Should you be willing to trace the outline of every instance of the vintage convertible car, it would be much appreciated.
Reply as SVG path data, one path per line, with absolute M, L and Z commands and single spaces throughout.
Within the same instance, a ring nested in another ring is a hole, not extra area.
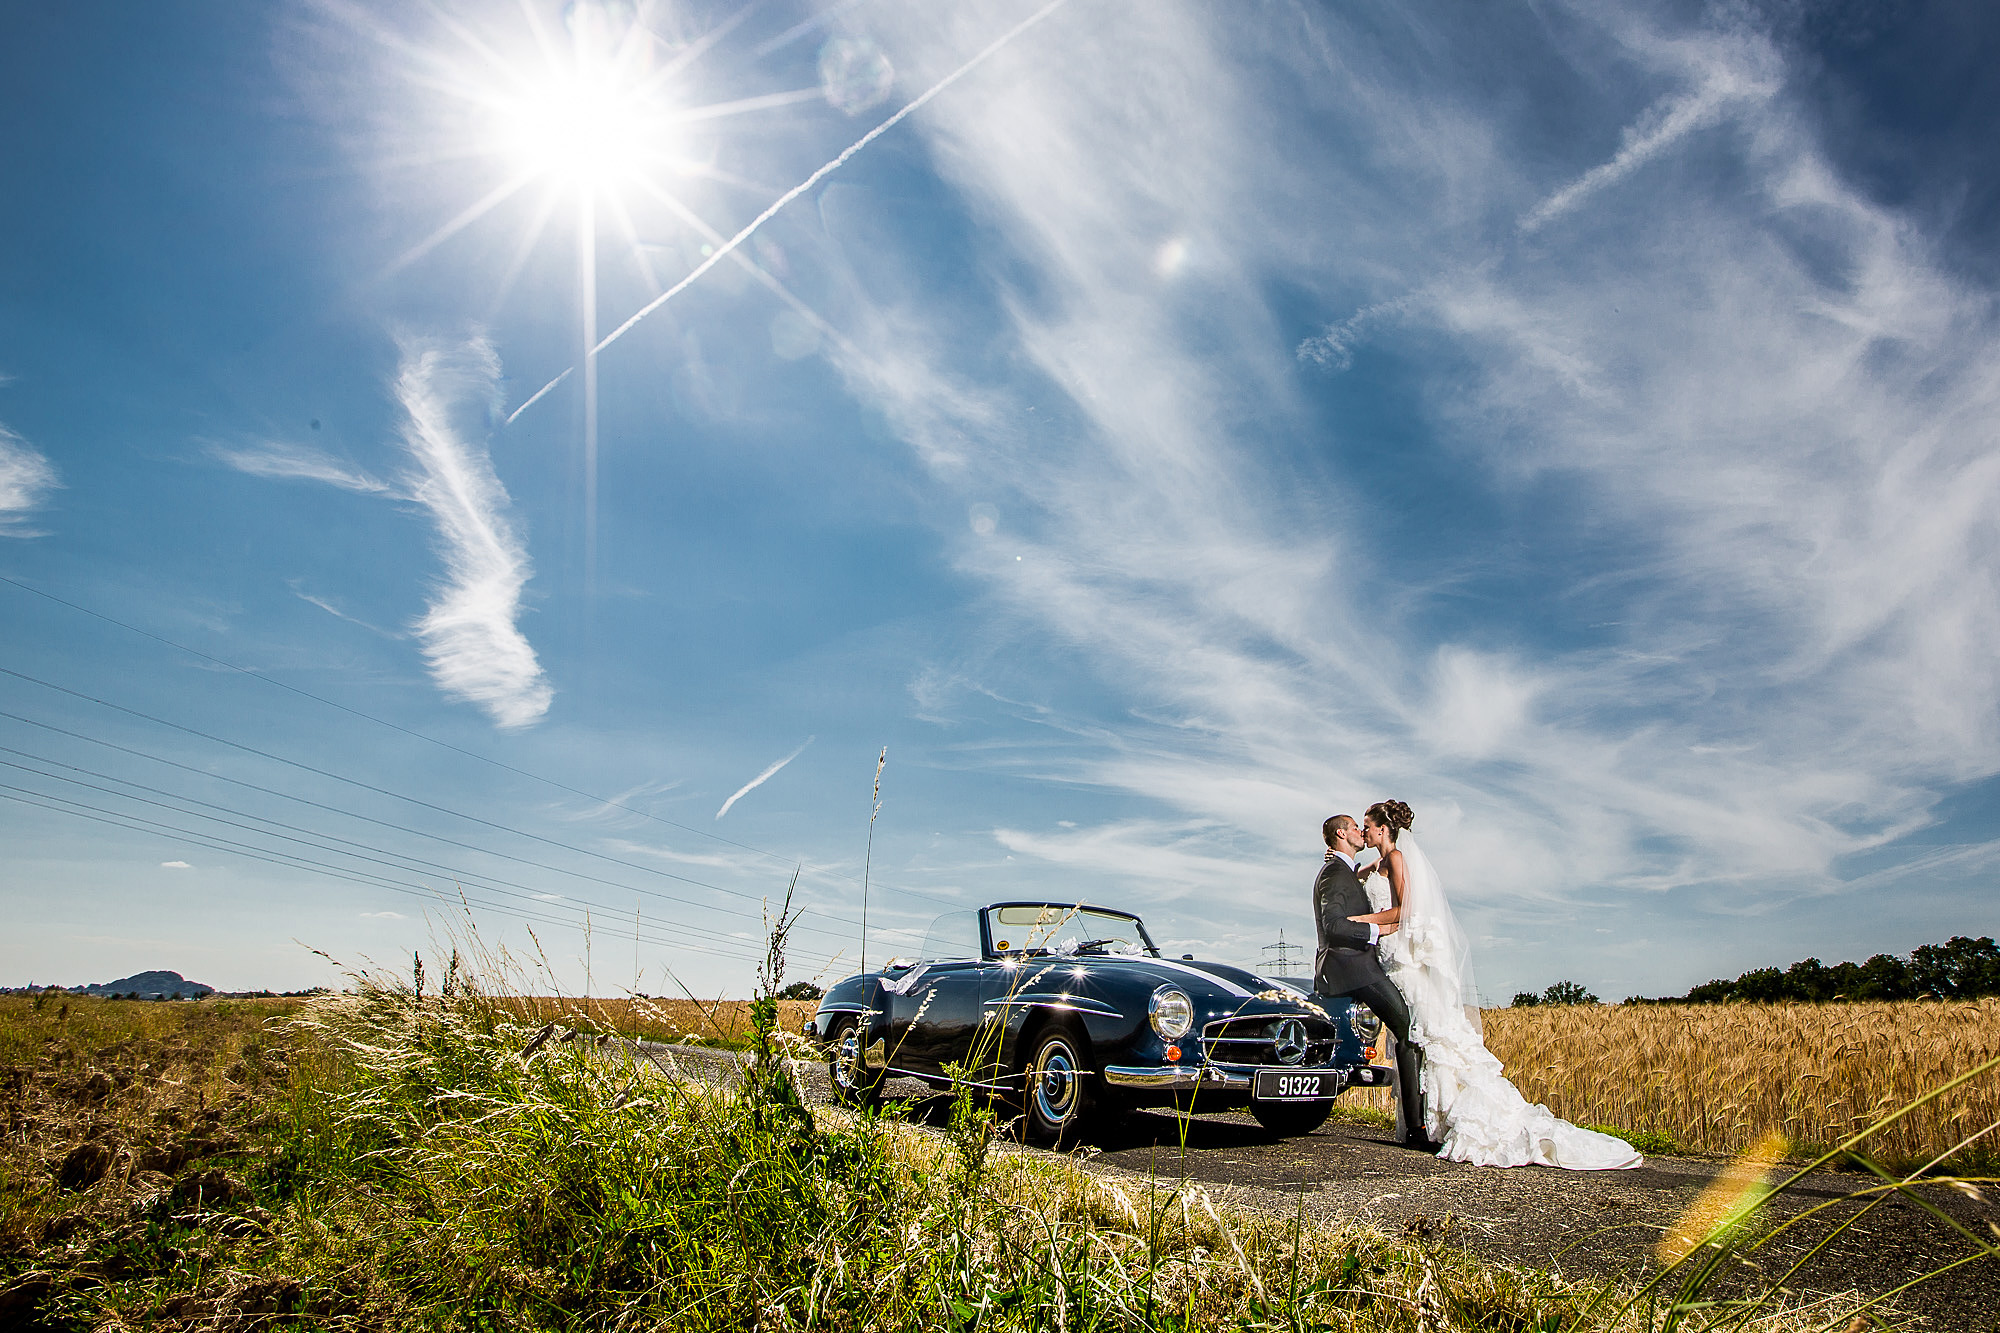
M 1309 1000 L 1301 983 L 1283 984 L 1225 964 L 1164 958 L 1136 915 L 1077 902 L 1006 902 L 938 917 L 918 954 L 836 983 L 821 1001 L 806 1033 L 823 1045 L 835 1091 L 852 1105 L 874 1104 L 890 1076 L 909 1076 L 943 1088 L 957 1081 L 1021 1102 L 1029 1134 L 1042 1143 L 1065 1144 L 1093 1120 L 1138 1106 L 1169 1106 L 1195 1112 L 1247 1109 L 1273 1133 L 1306 1134 L 1327 1120 L 1334 1098 L 1349 1086 L 1391 1086 L 1394 1070 L 1372 1064 L 1381 1021 L 1359 1003 Z

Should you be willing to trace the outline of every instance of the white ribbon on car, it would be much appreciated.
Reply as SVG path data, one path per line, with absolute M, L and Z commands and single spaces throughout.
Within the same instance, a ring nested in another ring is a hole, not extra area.
M 885 980 L 881 983 L 884 990 L 892 994 L 901 995 L 908 995 L 923 975 L 928 971 L 930 964 L 921 963 L 894 982 Z

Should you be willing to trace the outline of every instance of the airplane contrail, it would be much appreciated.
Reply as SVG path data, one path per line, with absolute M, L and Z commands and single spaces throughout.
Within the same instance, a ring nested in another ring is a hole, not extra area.
M 565 380 L 573 371 L 573 367 L 565 370 L 527 399 L 505 419 L 505 424 L 511 425 L 522 413 Z
M 690 285 L 748 240 L 765 222 L 838 169 L 869 144 L 929 102 L 1019 36 L 1070 1 L 1052 0 L 1046 5 L 996 39 L 779 198 L 699 264 L 687 276 L 646 305 L 592 347 L 589 355 L 594 357 Z M 556 386 L 571 370 L 566 370 L 515 410 L 508 422 Z
M 817 738 L 809 736 L 807 740 L 793 751 L 770 765 L 726 800 L 715 815 L 715 820 L 719 821 L 740 798 L 764 783 L 793 760 Z

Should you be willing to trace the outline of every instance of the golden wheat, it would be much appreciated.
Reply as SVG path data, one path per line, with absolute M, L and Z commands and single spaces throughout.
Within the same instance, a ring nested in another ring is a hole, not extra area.
M 1834 1145 L 1878 1118 L 2000 1054 L 2000 998 L 1974 1002 L 1577 1006 L 1486 1010 L 1485 1041 L 1523 1094 L 1575 1122 L 1662 1136 L 1698 1153 L 1736 1154 L 1774 1130 L 1796 1145 L 1794 1155 Z M 525 1022 L 559 1021 L 660 1040 L 742 1044 L 751 1035 L 747 1001 L 519 997 L 499 1001 Z M 1925 1105 L 1868 1141 L 1867 1152 L 1887 1164 L 1908 1167 L 1928 1162 L 2000 1119 L 2000 1070 Z M 1353 1089 L 1342 1104 L 1393 1112 L 1389 1089 Z M 780 1026 L 795 1033 L 816 1008 L 812 1002 L 783 1001 Z M 1972 1162 L 1993 1161 L 2000 1134 L 1987 1134 L 1973 1151 Z
M 730 1045 L 746 1044 L 751 1035 L 749 1001 L 675 999 L 514 996 L 494 998 L 493 1002 L 521 1022 L 537 1024 L 552 1021 L 639 1038 L 669 1042 L 701 1041 Z M 816 1002 L 780 1000 L 778 1021 L 782 1030 L 797 1033 L 816 1010 Z
M 1523 1094 L 1569 1120 L 1664 1135 L 1699 1153 L 1737 1153 L 1773 1130 L 1794 1142 L 1796 1154 L 1837 1144 L 1876 1119 L 2000 1055 L 2000 998 L 1973 1002 L 1944 1002 L 1535 1007 L 1486 1011 L 1486 1042 Z M 1937 1098 L 1869 1140 L 1865 1150 L 1883 1162 L 1914 1167 L 1947 1152 L 2000 1119 L 2000 1070 Z M 1993 1160 L 1995 1135 L 1989 1134 L 1973 1149 L 1973 1160 Z

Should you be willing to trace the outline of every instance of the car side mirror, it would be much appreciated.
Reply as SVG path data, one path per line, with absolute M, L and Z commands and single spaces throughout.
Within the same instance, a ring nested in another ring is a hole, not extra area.
M 1187 961 L 1194 961 L 1194 955 L 1190 954 L 1182 954 L 1182 960 Z

